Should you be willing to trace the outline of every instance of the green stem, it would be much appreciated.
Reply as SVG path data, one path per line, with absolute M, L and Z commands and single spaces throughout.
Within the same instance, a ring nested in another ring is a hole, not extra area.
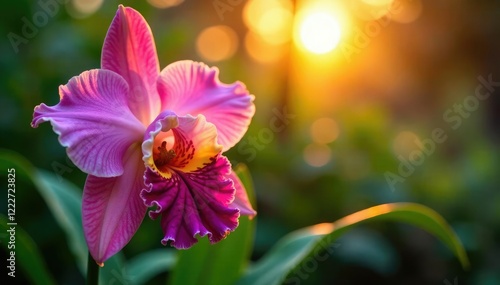
M 89 252 L 88 258 L 87 273 L 87 285 L 98 285 L 99 273 L 99 265 L 94 261 L 93 257 L 92 257 Z

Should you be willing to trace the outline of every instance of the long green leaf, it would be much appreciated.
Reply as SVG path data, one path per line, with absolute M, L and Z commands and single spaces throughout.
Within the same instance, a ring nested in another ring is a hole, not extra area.
M 131 259 L 127 263 L 126 268 L 126 272 L 129 274 L 131 283 L 136 285 L 145 284 L 153 277 L 160 273 L 170 270 L 176 264 L 177 258 L 177 251 L 170 249 L 159 249 L 143 253 Z
M 81 191 L 77 186 L 53 173 L 35 168 L 27 159 L 15 152 L 8 150 L 0 149 L 0 165 L 4 164 L 16 168 L 16 173 L 21 173 L 30 179 L 44 200 L 56 221 L 65 233 L 67 238 L 70 249 L 74 256 L 78 267 L 83 275 L 86 276 L 88 249 L 84 237 L 82 224 L 81 207 Z M 126 272 L 124 271 L 123 256 L 119 253 L 107 260 L 105 266 L 100 271 L 100 281 L 120 281 L 127 280 Z
M 352 227 L 368 221 L 377 220 L 383 220 L 405 222 L 426 230 L 440 239 L 457 257 L 466 270 L 470 265 L 465 251 L 458 238 L 451 228 L 441 216 L 433 210 L 423 205 L 411 203 L 395 203 L 380 205 L 363 210 L 345 217 L 333 223 L 324 223 L 296 231 L 286 236 L 265 256 L 250 268 L 238 284 L 242 285 L 251 284 L 264 284 L 275 285 L 283 283 L 288 284 L 300 284 L 301 268 L 305 263 L 313 259 L 322 260 L 335 250 L 332 246 L 333 242 Z
M 201 238 L 199 242 L 189 250 L 180 251 L 177 264 L 169 281 L 170 285 L 200 284 L 198 285 L 206 284 L 229 285 L 238 280 L 247 264 L 252 249 L 254 230 L 254 222 L 249 220 L 247 216 L 241 216 L 238 228 L 233 232 L 224 240 L 214 245 L 209 244 L 206 238 Z M 250 202 L 254 200 L 253 188 L 250 175 L 247 168 L 243 165 L 238 165 L 235 171 L 242 181 L 249 195 Z
M 22 156 L 14 152 L 3 149 L 0 153 L 0 160 L 8 162 L 12 167 L 16 167 L 17 172 L 22 171 L 32 182 L 44 200 L 56 221 L 66 234 L 70 249 L 77 261 L 78 266 L 83 273 L 85 272 L 87 259 L 87 249 L 83 233 L 81 214 L 81 191 L 73 184 L 52 173 L 45 171 L 36 169 L 31 163 Z
M 23 274 L 25 276 L 30 280 L 32 284 L 42 285 L 49 284 L 47 285 L 56 284 L 52 276 L 46 267 L 43 259 L 40 254 L 36 245 L 27 232 L 26 232 L 18 225 L 8 225 L 9 222 L 6 216 L 0 214 L 0 230 L 5 238 L 2 237 L 2 241 L 1 243 L 7 253 L 9 259 L 14 258 L 14 276 L 4 276 L 3 280 L 12 278 L 13 280 L 21 274 L 17 270 L 17 268 L 22 268 Z M 11 233 L 6 230 L 11 230 L 15 239 L 9 244 Z M 7 267 L 9 266 L 11 261 L 7 261 Z M 13 257 L 9 254 L 12 252 L 14 253 Z M 12 271 L 7 268 L 8 273 Z

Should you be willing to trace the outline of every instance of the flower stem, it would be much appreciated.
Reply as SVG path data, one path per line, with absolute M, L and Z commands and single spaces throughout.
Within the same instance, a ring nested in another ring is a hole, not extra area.
M 99 273 L 99 268 L 98 264 L 94 261 L 93 257 L 92 257 L 89 252 L 88 258 L 87 273 L 87 285 L 98 285 Z

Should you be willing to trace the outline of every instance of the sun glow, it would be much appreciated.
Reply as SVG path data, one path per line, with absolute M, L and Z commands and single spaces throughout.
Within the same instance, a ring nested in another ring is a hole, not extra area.
M 309 51 L 316 54 L 324 54 L 331 51 L 339 44 L 341 36 L 341 30 L 339 22 L 334 15 L 324 11 L 314 11 L 316 12 L 307 13 L 298 25 L 298 34 L 299 40 L 303 47 Z

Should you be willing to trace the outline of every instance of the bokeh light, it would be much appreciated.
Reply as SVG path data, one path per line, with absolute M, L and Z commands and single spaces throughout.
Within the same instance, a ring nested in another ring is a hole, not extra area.
M 215 62 L 224 60 L 229 58 L 234 55 L 237 50 L 238 46 L 238 39 L 236 34 L 233 29 L 227 26 L 222 25 L 218 25 L 205 28 L 198 36 L 196 42 L 196 49 L 198 54 L 205 60 Z
M 179 5 L 185 1 L 183 0 L 147 0 L 148 3 L 153 6 L 157 8 L 164 9 L 172 7 Z
M 269 10 L 264 13 L 259 22 L 260 30 L 260 34 L 263 39 L 271 44 L 281 44 L 286 42 L 290 40 L 292 27 L 293 16 L 291 12 L 286 10 L 282 8 L 274 8 L 276 9 Z
M 257 0 L 250 0 L 245 6 L 243 12 L 243 18 L 246 25 L 249 29 L 268 43 L 277 45 L 282 44 L 290 40 L 292 31 L 293 22 L 292 5 L 290 0 L 273 0 L 269 1 Z
M 95 13 L 102 5 L 104 1 L 105 0 L 71 0 L 70 4 L 66 5 L 66 9 L 69 15 L 70 15 L 74 18 L 81 19 L 81 18 L 85 18 Z
M 323 54 L 331 51 L 339 44 L 341 36 L 341 31 L 339 23 L 335 16 L 326 12 L 314 12 L 307 15 L 299 24 L 299 38 L 302 45 L 308 50 L 313 53 L 319 54 Z
M 348 2 L 350 6 L 350 11 L 360 19 L 366 21 L 377 20 L 385 16 L 391 18 L 393 14 L 398 12 L 397 7 L 394 2 L 394 0 L 353 0 Z
M 306 146 L 303 151 L 303 157 L 306 163 L 314 167 L 321 167 L 327 164 L 331 159 L 331 152 L 330 148 L 326 145 L 313 143 Z
M 406 158 L 415 150 L 418 150 L 417 146 L 420 141 L 419 137 L 413 132 L 409 131 L 403 131 L 399 133 L 398 133 L 393 142 L 393 150 L 396 156 L 402 156 Z
M 272 63 L 277 61 L 281 59 L 284 55 L 283 51 L 285 46 L 281 45 L 271 45 L 267 42 L 263 40 L 260 36 L 250 31 L 245 35 L 245 48 L 247 53 L 256 61 L 262 63 Z
M 362 2 L 363 2 L 370 5 L 374 6 L 378 6 L 387 5 L 391 4 L 394 0 L 362 0 Z
M 319 144 L 325 144 L 330 143 L 337 139 L 339 135 L 339 128 L 337 123 L 333 119 L 329 118 L 321 118 L 315 121 L 314 121 L 310 128 L 311 137 L 313 141 Z
M 394 6 L 398 5 L 397 12 L 391 13 L 391 20 L 401 23 L 410 23 L 418 19 L 422 13 L 423 7 L 421 0 L 395 0 Z

